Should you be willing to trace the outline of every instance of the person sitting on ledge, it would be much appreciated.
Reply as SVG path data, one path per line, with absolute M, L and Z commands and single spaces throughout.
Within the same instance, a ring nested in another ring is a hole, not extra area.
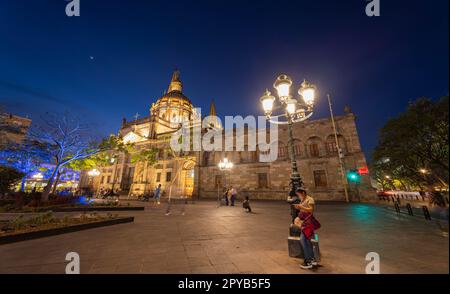
M 300 212 L 295 220 L 295 224 L 299 225 L 301 230 L 300 241 L 303 248 L 304 256 L 304 263 L 299 266 L 303 269 L 310 269 L 318 265 L 314 257 L 313 244 L 312 246 L 311 239 L 314 234 L 314 231 L 320 228 L 320 224 L 317 220 L 313 215 L 314 210 L 315 202 L 313 198 L 307 194 L 306 190 L 299 188 L 296 190 L 296 194 L 300 197 L 301 203 L 299 204 L 294 204 L 296 209 L 300 210 Z

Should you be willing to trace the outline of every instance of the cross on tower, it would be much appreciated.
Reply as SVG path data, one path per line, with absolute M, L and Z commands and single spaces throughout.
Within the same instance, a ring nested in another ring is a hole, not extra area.
M 134 116 L 136 122 L 137 121 L 140 115 L 138 114 L 140 113 L 136 113 Z

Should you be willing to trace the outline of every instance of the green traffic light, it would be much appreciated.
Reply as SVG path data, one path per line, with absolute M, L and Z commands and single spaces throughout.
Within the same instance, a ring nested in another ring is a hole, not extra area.
M 352 170 L 348 172 L 347 175 L 348 180 L 352 182 L 359 182 L 360 180 L 360 176 L 357 172 L 357 171 Z

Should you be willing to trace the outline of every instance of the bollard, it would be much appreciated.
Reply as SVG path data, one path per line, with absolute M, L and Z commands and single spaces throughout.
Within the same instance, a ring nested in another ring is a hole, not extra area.
M 412 216 L 414 215 L 413 212 L 412 208 L 409 202 L 406 206 L 407 210 L 408 210 L 408 214 Z
M 397 213 L 400 213 L 400 209 L 399 204 L 398 202 L 394 202 L 395 209 Z
M 424 216 L 426 220 L 431 220 L 431 216 L 430 214 L 427 206 L 422 206 L 422 211 L 423 209 Z

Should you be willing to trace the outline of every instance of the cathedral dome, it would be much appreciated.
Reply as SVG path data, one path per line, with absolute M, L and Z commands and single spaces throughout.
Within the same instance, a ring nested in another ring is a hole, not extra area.
M 157 101 L 162 100 L 164 101 L 169 99 L 174 100 L 181 100 L 188 103 L 192 105 L 192 103 L 189 98 L 182 93 L 182 92 L 175 90 L 172 91 L 165 94 Z
M 170 100 L 174 102 L 176 102 L 176 100 L 182 100 L 179 102 L 186 102 L 192 106 L 192 104 L 189 98 L 183 94 L 182 89 L 182 83 L 180 79 L 180 73 L 177 69 L 173 74 L 168 90 L 163 96 L 158 99 L 157 103 L 160 102 Z
M 193 109 L 194 108 L 189 98 L 183 94 L 182 84 L 179 71 L 178 70 L 174 72 L 167 92 L 154 103 L 151 108 L 151 116 L 156 118 L 159 123 L 169 128 L 177 129 L 181 122 L 192 119 Z

